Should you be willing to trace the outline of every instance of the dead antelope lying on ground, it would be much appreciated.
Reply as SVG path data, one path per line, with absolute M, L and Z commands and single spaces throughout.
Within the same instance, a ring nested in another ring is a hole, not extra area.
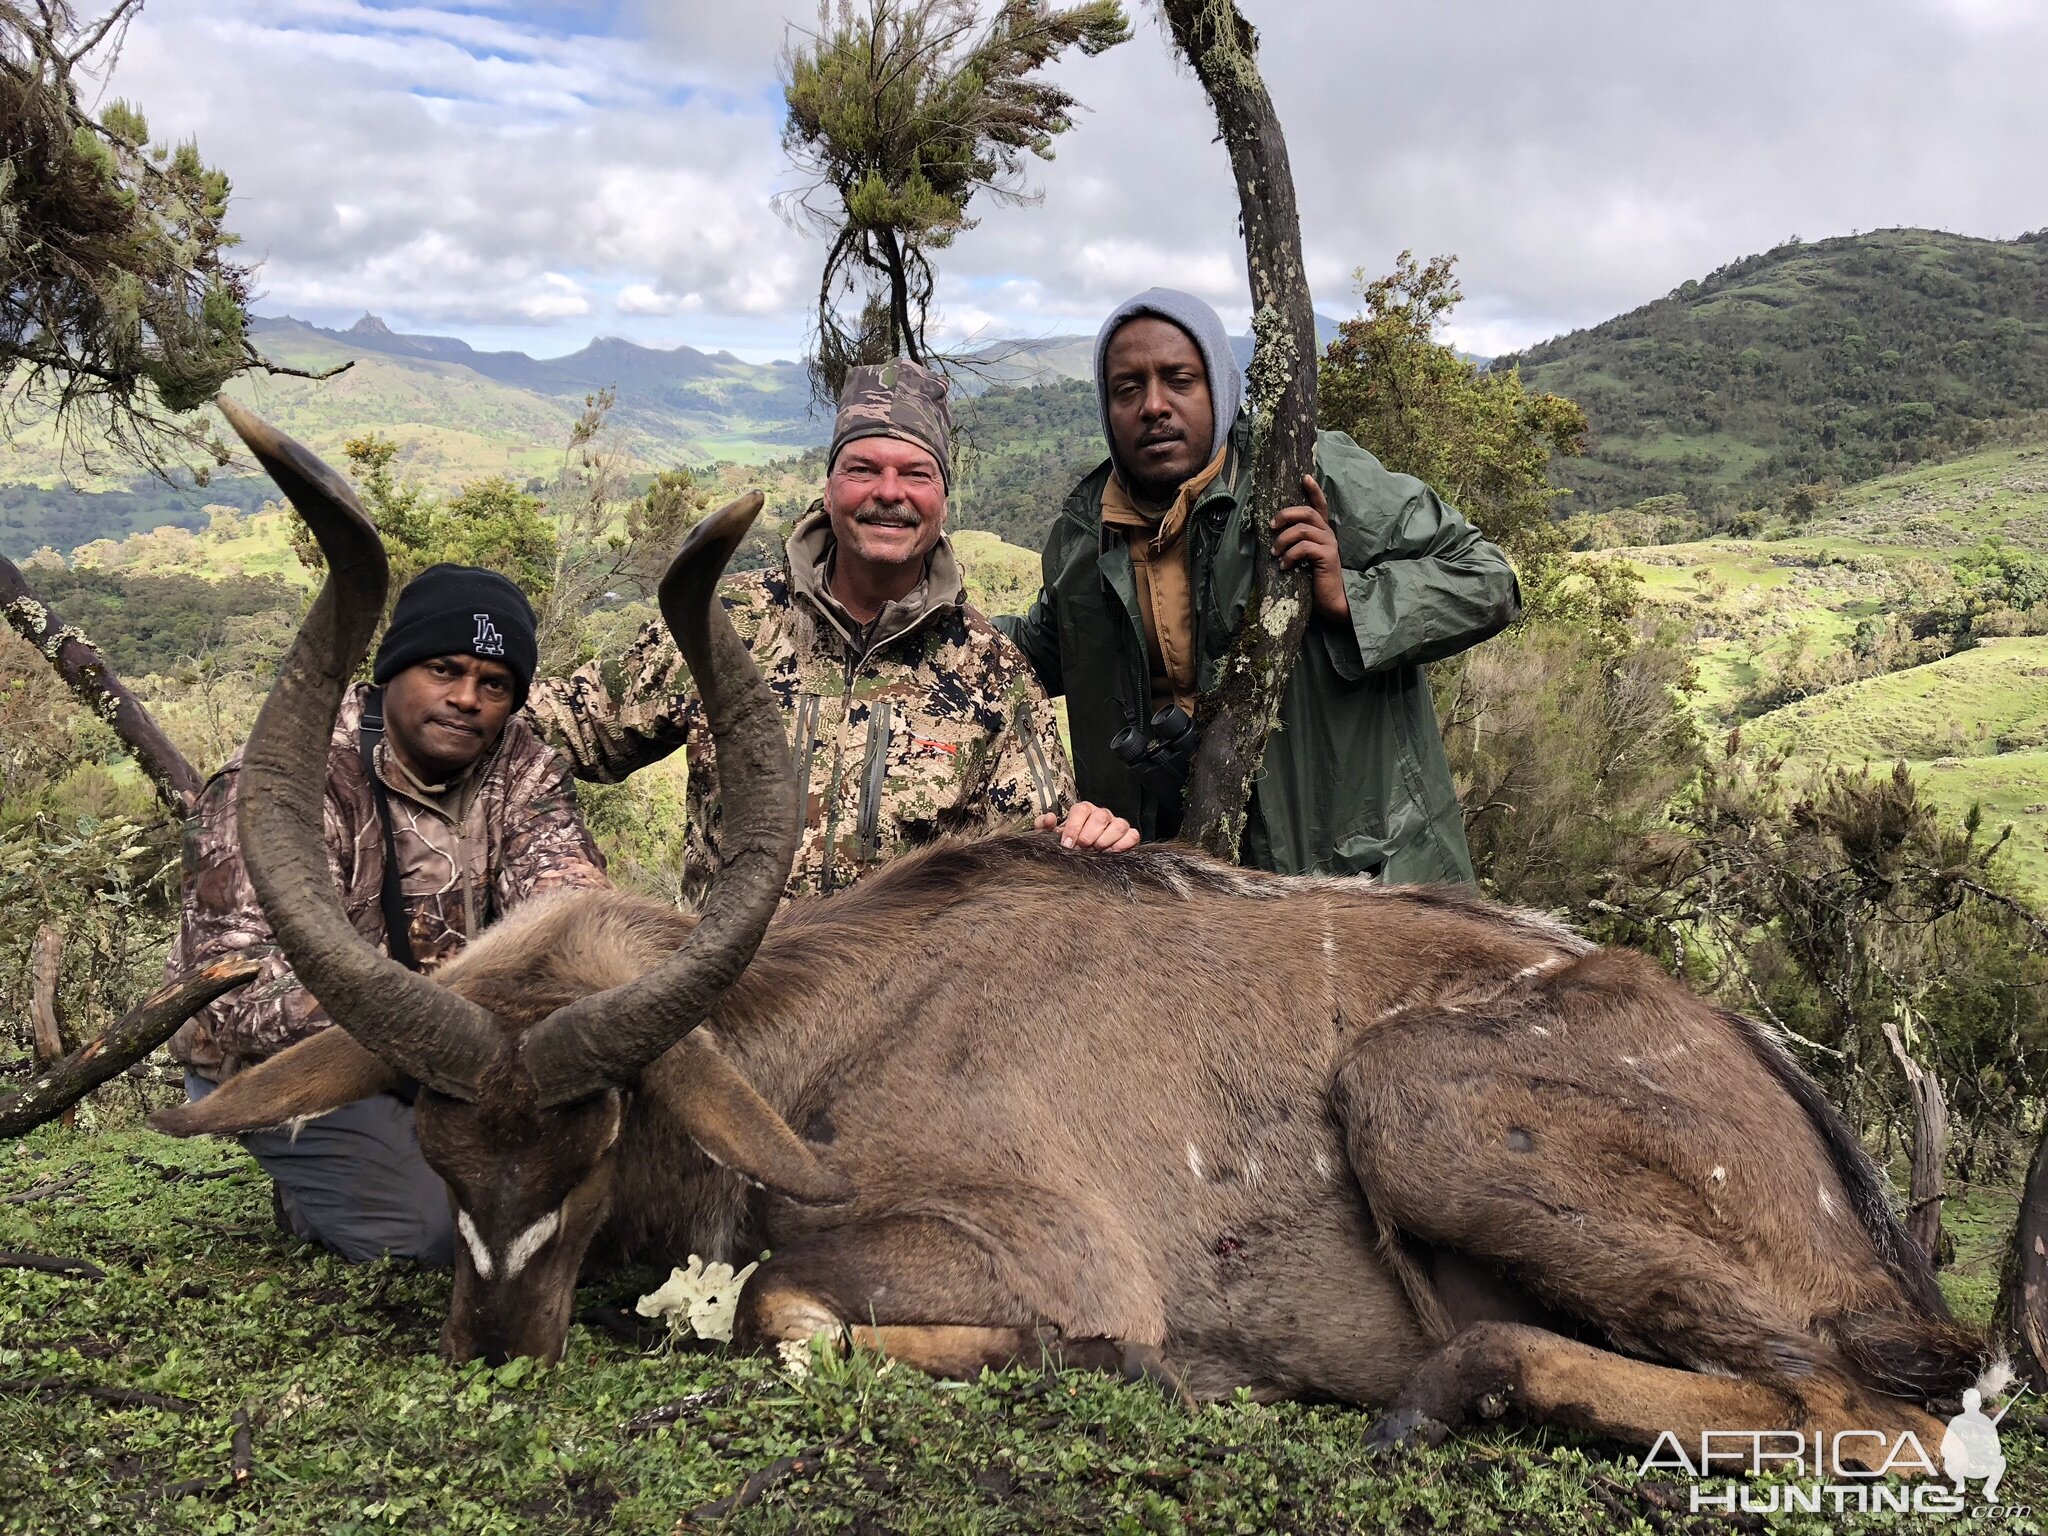
M 429 983 L 383 958 L 349 929 L 331 889 L 318 822 L 329 722 L 383 604 L 385 568 L 377 537 L 343 484 L 303 450 L 232 409 L 231 418 L 319 535 L 330 573 L 246 749 L 241 829 L 249 867 L 286 955 L 339 1024 L 155 1123 L 178 1134 L 239 1131 L 314 1113 L 414 1077 L 424 1153 L 447 1180 L 463 1238 L 443 1346 L 450 1356 L 561 1353 L 577 1274 L 593 1249 L 666 1263 L 775 1250 L 742 1298 L 741 1338 L 765 1343 L 834 1330 L 940 1373 L 1044 1355 L 1163 1373 L 1203 1399 L 1238 1389 L 1390 1405 L 1402 1431 L 1512 1410 L 1639 1443 L 1716 1427 L 1940 1433 L 1923 1410 L 1969 1387 L 1989 1362 L 1984 1342 L 1951 1322 L 1928 1267 L 1889 1213 L 1881 1180 L 1813 1086 L 1755 1025 L 1698 1001 L 1637 955 L 1596 950 L 1550 922 L 1450 892 L 1255 875 L 1168 846 L 1089 856 L 1027 834 L 947 844 L 904 859 L 845 894 L 773 915 L 796 833 L 786 745 L 774 707 L 715 601 L 715 581 L 759 499 L 717 513 L 693 534 L 662 585 L 662 604 L 717 726 L 728 859 L 697 918 L 618 893 L 570 894 L 514 915 Z

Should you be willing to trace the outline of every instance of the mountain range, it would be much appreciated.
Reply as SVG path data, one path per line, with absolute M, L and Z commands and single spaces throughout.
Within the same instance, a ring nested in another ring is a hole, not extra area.
M 1490 364 L 1519 367 L 1527 384 L 1578 400 L 1593 423 L 1587 455 L 1555 463 L 1555 477 L 1573 493 L 1560 510 L 1604 512 L 1664 496 L 1685 496 L 1710 528 L 1740 528 L 1747 509 L 1777 511 L 1845 486 L 2048 425 L 2048 230 L 2005 242 L 1907 228 L 1784 245 L 1731 262 L 1623 315 Z M 370 314 L 341 331 L 282 316 L 256 320 L 253 340 L 269 358 L 312 373 L 351 364 L 326 381 L 254 374 L 232 389 L 315 450 L 337 458 L 348 440 L 374 430 L 401 442 L 403 472 L 442 490 L 494 473 L 522 481 L 551 479 L 589 394 L 614 388 L 613 420 L 641 469 L 718 460 L 752 464 L 787 457 L 826 440 L 830 417 L 815 408 L 802 364 L 601 338 L 562 358 L 480 351 L 455 338 L 397 333 Z M 1006 498 L 987 525 L 1023 535 L 1046 486 L 1100 455 L 1089 389 L 1092 337 L 1067 335 L 986 343 L 961 373 L 962 393 L 992 401 L 980 442 L 993 468 L 966 478 Z M 46 426 L 17 428 L 0 469 L 0 552 L 18 557 L 45 543 L 61 549 L 170 522 L 199 528 L 207 503 L 254 504 L 269 488 L 253 478 L 217 477 L 206 487 L 83 473 Z M 1005 403 L 1020 387 L 1037 385 L 1058 401 Z M 1318 315 L 1319 340 L 1328 341 L 1337 323 Z

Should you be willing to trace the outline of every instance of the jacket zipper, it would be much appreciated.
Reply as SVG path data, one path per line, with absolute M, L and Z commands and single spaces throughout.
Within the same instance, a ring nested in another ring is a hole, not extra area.
M 843 681 L 839 712 L 833 733 L 833 754 L 825 803 L 826 819 L 819 880 L 821 894 L 830 894 L 836 887 L 834 868 L 839 792 L 844 766 L 844 727 L 850 714 L 853 684 L 863 657 L 848 644 L 843 651 Z
M 888 764 L 888 751 L 893 730 L 893 707 L 891 701 L 884 699 L 876 702 L 871 712 L 857 823 L 859 854 L 862 861 L 873 861 L 879 857 L 879 804 Z
M 888 740 L 893 731 L 892 705 L 883 699 L 871 714 L 867 752 L 863 765 L 863 780 L 856 821 L 857 846 L 860 857 L 867 860 L 878 855 L 879 794 L 886 775 Z M 826 806 L 825 836 L 819 881 L 822 894 L 835 890 L 833 859 L 837 825 L 838 793 L 844 769 L 844 729 L 851 711 L 855 678 L 878 646 L 859 652 L 850 644 L 844 648 L 844 683 L 838 719 L 835 724 L 833 755 Z M 907 628 L 890 637 L 886 644 L 895 645 L 947 608 L 964 606 L 964 598 L 929 609 Z M 813 739 L 816 731 L 816 710 L 811 715 Z M 815 702 L 815 696 L 807 696 L 806 702 Z
M 792 770 L 797 781 L 799 793 L 807 798 L 810 787 L 810 767 L 817 740 L 817 719 L 820 700 L 818 694 L 806 693 L 800 696 L 793 732 L 792 751 Z

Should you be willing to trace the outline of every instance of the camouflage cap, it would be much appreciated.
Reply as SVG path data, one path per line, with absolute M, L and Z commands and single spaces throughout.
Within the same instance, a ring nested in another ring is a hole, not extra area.
M 841 450 L 849 443 L 865 437 L 889 436 L 923 447 L 936 458 L 947 490 L 951 483 L 950 443 L 951 423 L 947 381 L 940 375 L 908 359 L 852 368 L 842 392 L 827 461 L 828 475 Z

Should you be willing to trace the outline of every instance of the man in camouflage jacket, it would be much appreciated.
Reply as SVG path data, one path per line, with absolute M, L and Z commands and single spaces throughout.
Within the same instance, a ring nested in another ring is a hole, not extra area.
M 824 497 L 799 521 L 788 541 L 782 569 L 734 578 L 723 591 L 729 614 L 783 708 L 804 805 L 803 836 L 785 896 L 841 890 L 902 851 L 948 833 L 1030 818 L 1050 828 L 1073 799 L 1072 776 L 1051 705 L 1024 658 L 967 599 L 958 563 L 943 530 L 949 477 L 950 418 L 944 380 L 912 362 L 853 369 L 835 425 Z M 685 746 L 689 778 L 689 865 L 699 886 L 720 862 L 717 764 L 699 699 L 667 631 L 650 623 L 621 662 L 594 662 L 570 677 L 537 683 L 527 708 L 542 731 L 568 755 L 579 777 L 610 782 Z M 1083 803 L 1067 810 L 1061 834 L 1077 848 L 1120 848 L 1138 840 L 1127 822 Z
M 430 973 L 494 920 L 541 892 L 606 883 L 603 860 L 582 823 L 567 766 L 513 710 L 529 686 L 535 664 L 533 615 L 515 586 L 497 574 L 442 565 L 407 585 L 379 650 L 375 671 L 385 727 L 368 740 L 377 786 L 365 768 L 363 722 L 373 687 L 358 684 L 346 696 L 333 731 L 323 820 L 330 869 L 349 921 L 366 941 Z M 201 1098 L 227 1076 L 332 1025 L 278 950 L 242 860 L 235 819 L 240 753 L 207 784 L 187 828 L 184 915 L 166 967 L 172 975 L 233 955 L 261 958 L 258 977 L 197 1015 L 173 1037 L 171 1054 L 186 1066 L 188 1094 Z M 297 1128 L 241 1138 L 275 1180 L 280 1217 L 295 1231 L 357 1262 L 387 1253 L 445 1265 L 453 1249 L 445 1189 L 420 1156 L 408 1099 L 383 1093 Z M 398 877 L 389 897 L 403 913 L 403 943 L 394 946 L 385 919 L 387 849 Z

